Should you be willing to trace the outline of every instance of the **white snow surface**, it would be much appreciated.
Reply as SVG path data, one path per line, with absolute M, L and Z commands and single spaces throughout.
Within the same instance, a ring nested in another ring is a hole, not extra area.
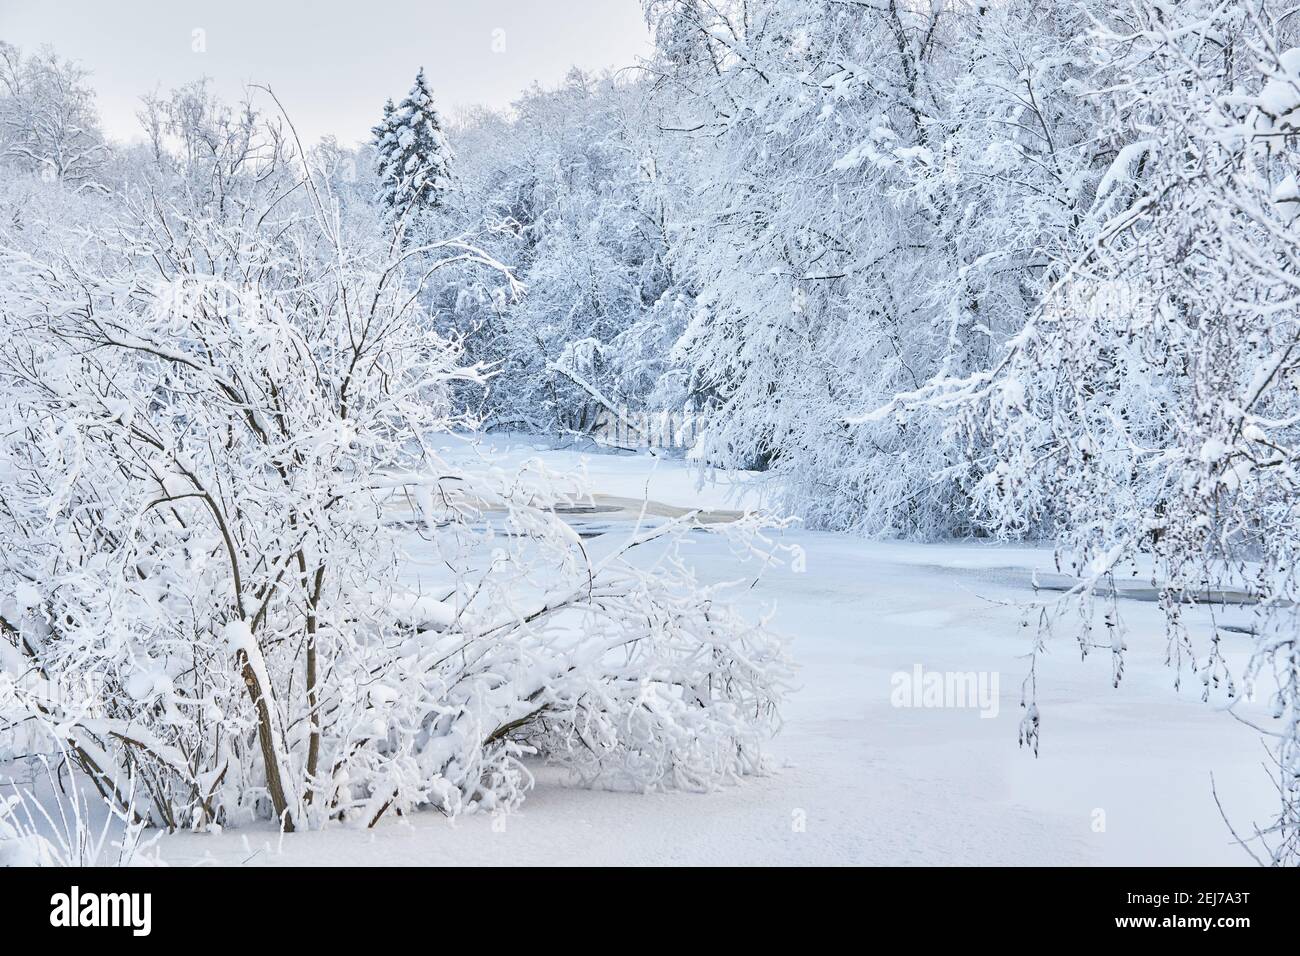
M 1222 820 L 1211 789 L 1211 773 L 1224 807 L 1239 830 L 1270 817 L 1272 792 L 1258 736 L 1221 707 L 1200 702 L 1200 680 L 1185 674 L 1181 692 L 1163 663 L 1166 636 L 1155 604 L 1121 601 L 1129 649 L 1124 680 L 1112 689 L 1109 654 L 1096 650 L 1084 660 L 1064 624 L 1037 668 L 1042 750 L 1037 758 L 1017 744 L 1021 688 L 1034 627 L 1017 603 L 1031 599 L 1030 574 L 1053 569 L 1050 548 L 972 543 L 925 544 L 869 541 L 837 534 L 794 530 L 784 536 L 807 550 L 807 571 L 769 570 L 747 594 L 753 611 L 774 610 L 773 627 L 789 637 L 801 684 L 784 706 L 785 728 L 772 745 L 780 770 L 712 793 L 621 793 L 581 789 L 552 768 L 536 767 L 537 785 L 520 811 L 507 817 L 469 816 L 450 823 L 433 811 L 386 822 L 375 830 L 345 829 L 281 835 L 266 827 L 168 836 L 160 842 L 161 857 L 173 865 L 748 864 L 1069 864 L 1172 865 L 1249 863 Z M 762 503 L 763 482 L 757 475 L 719 475 L 699 486 L 699 470 L 685 462 L 640 455 L 587 453 L 514 438 L 494 438 L 492 454 L 509 467 L 536 455 L 557 471 L 585 466 L 593 492 L 687 507 L 744 508 Z M 919 666 L 929 670 L 998 674 L 998 709 L 992 718 L 973 708 L 892 707 L 891 677 Z M 697 533 L 689 552 L 704 581 L 734 580 L 741 575 L 723 538 Z M 1228 654 L 1244 654 L 1250 638 L 1229 634 Z

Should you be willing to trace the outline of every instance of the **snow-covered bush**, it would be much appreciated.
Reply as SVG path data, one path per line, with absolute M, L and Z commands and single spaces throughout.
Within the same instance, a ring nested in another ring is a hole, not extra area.
M 146 838 L 144 820 L 116 802 L 86 795 L 85 790 L 102 783 L 79 779 L 77 762 L 64 751 L 53 757 L 28 758 L 39 769 L 29 787 L 12 780 L 5 781 L 8 792 L 0 794 L 0 867 L 64 866 L 69 867 L 151 865 L 160 862 L 145 852 L 158 837 Z M 112 790 L 120 793 L 129 808 L 135 791 L 130 781 L 120 786 L 114 780 Z
M 372 825 L 387 814 L 429 804 L 447 813 L 515 806 L 530 783 L 522 758 L 533 753 L 568 765 L 585 778 L 638 787 L 711 786 L 762 766 L 761 741 L 773 730 L 787 667 L 780 645 L 763 627 L 740 620 L 715 591 L 699 589 L 676 550 L 690 519 L 649 527 L 597 558 L 552 510 L 572 489 L 441 460 L 432 442 L 476 422 L 452 404 L 453 386 L 485 380 L 421 306 L 430 278 L 455 264 L 505 272 L 496 260 L 461 240 L 413 243 L 397 228 L 340 216 L 327 179 L 314 174 L 281 124 L 238 122 L 206 155 L 210 175 L 200 180 L 182 166 L 173 188 L 106 200 L 102 221 L 0 226 L 0 537 L 0 667 L 23 686 L 0 719 L 13 724 L 38 716 L 119 809 L 172 829 L 271 817 L 288 831 L 344 818 Z M 439 575 L 418 584 L 402 574 L 414 534 L 438 556 Z M 142 797 L 133 803 L 114 783 L 130 779 Z M 753 523 L 731 527 L 741 546 Z

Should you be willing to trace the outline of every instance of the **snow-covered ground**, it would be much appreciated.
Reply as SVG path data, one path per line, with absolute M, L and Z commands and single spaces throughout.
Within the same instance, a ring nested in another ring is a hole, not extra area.
M 835 534 L 793 530 L 783 536 L 806 549 L 807 571 L 769 570 L 746 595 L 755 612 L 774 608 L 773 627 L 790 637 L 801 685 L 785 705 L 786 727 L 771 746 L 783 769 L 716 792 L 632 794 L 578 789 L 552 769 L 537 767 L 538 784 L 519 814 L 462 818 L 452 825 L 432 811 L 374 829 L 282 835 L 250 827 L 217 835 L 174 834 L 160 842 L 162 856 L 174 865 L 202 861 L 254 865 L 309 864 L 1228 864 L 1249 862 L 1223 824 L 1210 786 L 1212 773 L 1224 808 L 1241 828 L 1269 816 L 1272 790 L 1257 735 L 1226 712 L 1202 701 L 1194 675 L 1175 693 L 1158 609 L 1148 603 L 1123 600 L 1129 651 L 1124 681 L 1113 690 L 1109 654 L 1098 650 L 1082 661 L 1071 633 L 1060 633 L 1036 674 L 1043 727 L 1039 757 L 1017 746 L 1021 688 L 1032 634 L 1018 603 L 1031 599 L 1031 573 L 1051 571 L 1051 551 L 1032 547 L 871 542 Z M 516 440 L 496 440 L 503 468 L 537 455 L 557 471 L 584 466 L 594 492 L 616 498 L 643 498 L 675 507 L 751 508 L 763 501 L 762 484 L 752 475 L 719 476 L 699 487 L 696 472 L 680 461 L 549 449 Z M 895 707 L 890 692 L 919 665 L 926 672 L 972 672 L 997 681 L 996 707 Z M 688 553 L 706 582 L 739 577 L 733 555 L 721 536 L 697 534 Z M 586 519 L 614 529 L 626 516 L 606 513 Z M 1229 636 L 1229 653 L 1244 651 L 1249 638 Z

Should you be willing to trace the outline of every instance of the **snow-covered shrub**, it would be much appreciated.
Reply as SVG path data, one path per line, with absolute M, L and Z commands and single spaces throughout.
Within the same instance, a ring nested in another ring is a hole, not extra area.
M 41 770 L 31 789 L 10 779 L 5 792 L 0 792 L 0 867 L 66 866 L 71 867 L 153 865 L 159 861 L 144 852 L 155 839 L 144 838 L 145 822 L 129 809 L 135 792 L 130 782 L 118 788 L 115 781 L 112 790 L 122 794 L 125 807 L 110 799 L 88 796 L 83 790 L 98 784 L 78 779 L 78 764 L 64 751 L 52 759 L 43 756 L 30 760 Z
M 563 487 L 441 460 L 432 442 L 476 423 L 452 404 L 453 386 L 485 380 L 421 306 L 430 277 L 455 264 L 505 272 L 492 257 L 461 241 L 409 242 L 402 231 L 339 216 L 326 179 L 314 175 L 279 126 L 239 123 L 233 141 L 211 149 L 205 187 L 186 174 L 181 187 L 112 201 L 105 224 L 45 223 L 34 245 L 26 229 L 0 227 L 0 537 L 0 666 L 27 688 L 0 719 L 17 723 L 35 715 L 124 812 L 133 809 L 113 781 L 136 780 L 135 810 L 156 826 L 197 828 L 263 817 L 291 830 L 345 818 L 371 825 L 389 813 L 429 804 L 447 813 L 515 806 L 530 784 L 522 758 L 536 753 L 594 779 L 638 787 L 711 786 L 760 767 L 762 739 L 774 729 L 787 666 L 778 640 L 733 614 L 715 591 L 701 590 L 676 552 L 690 519 L 648 528 L 599 558 L 553 512 Z M 413 546 L 436 554 L 440 574 L 417 585 L 402 574 Z M 742 522 L 727 532 L 744 537 L 758 528 Z

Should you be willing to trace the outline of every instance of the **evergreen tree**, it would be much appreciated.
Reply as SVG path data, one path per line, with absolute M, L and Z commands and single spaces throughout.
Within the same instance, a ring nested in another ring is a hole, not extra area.
M 396 109 L 393 101 L 390 97 L 385 103 L 383 111 L 383 117 L 378 125 L 371 128 L 372 142 L 378 152 L 378 163 L 382 172 L 384 156 L 383 150 L 385 142 L 394 129 L 393 115 Z
M 438 208 L 450 186 L 451 148 L 443 132 L 440 116 L 434 106 L 421 68 L 410 92 L 395 108 L 390 100 L 386 105 L 383 120 L 372 130 L 378 155 L 377 168 L 380 184 L 379 199 L 393 219 L 403 218 L 411 211 L 417 213 Z

